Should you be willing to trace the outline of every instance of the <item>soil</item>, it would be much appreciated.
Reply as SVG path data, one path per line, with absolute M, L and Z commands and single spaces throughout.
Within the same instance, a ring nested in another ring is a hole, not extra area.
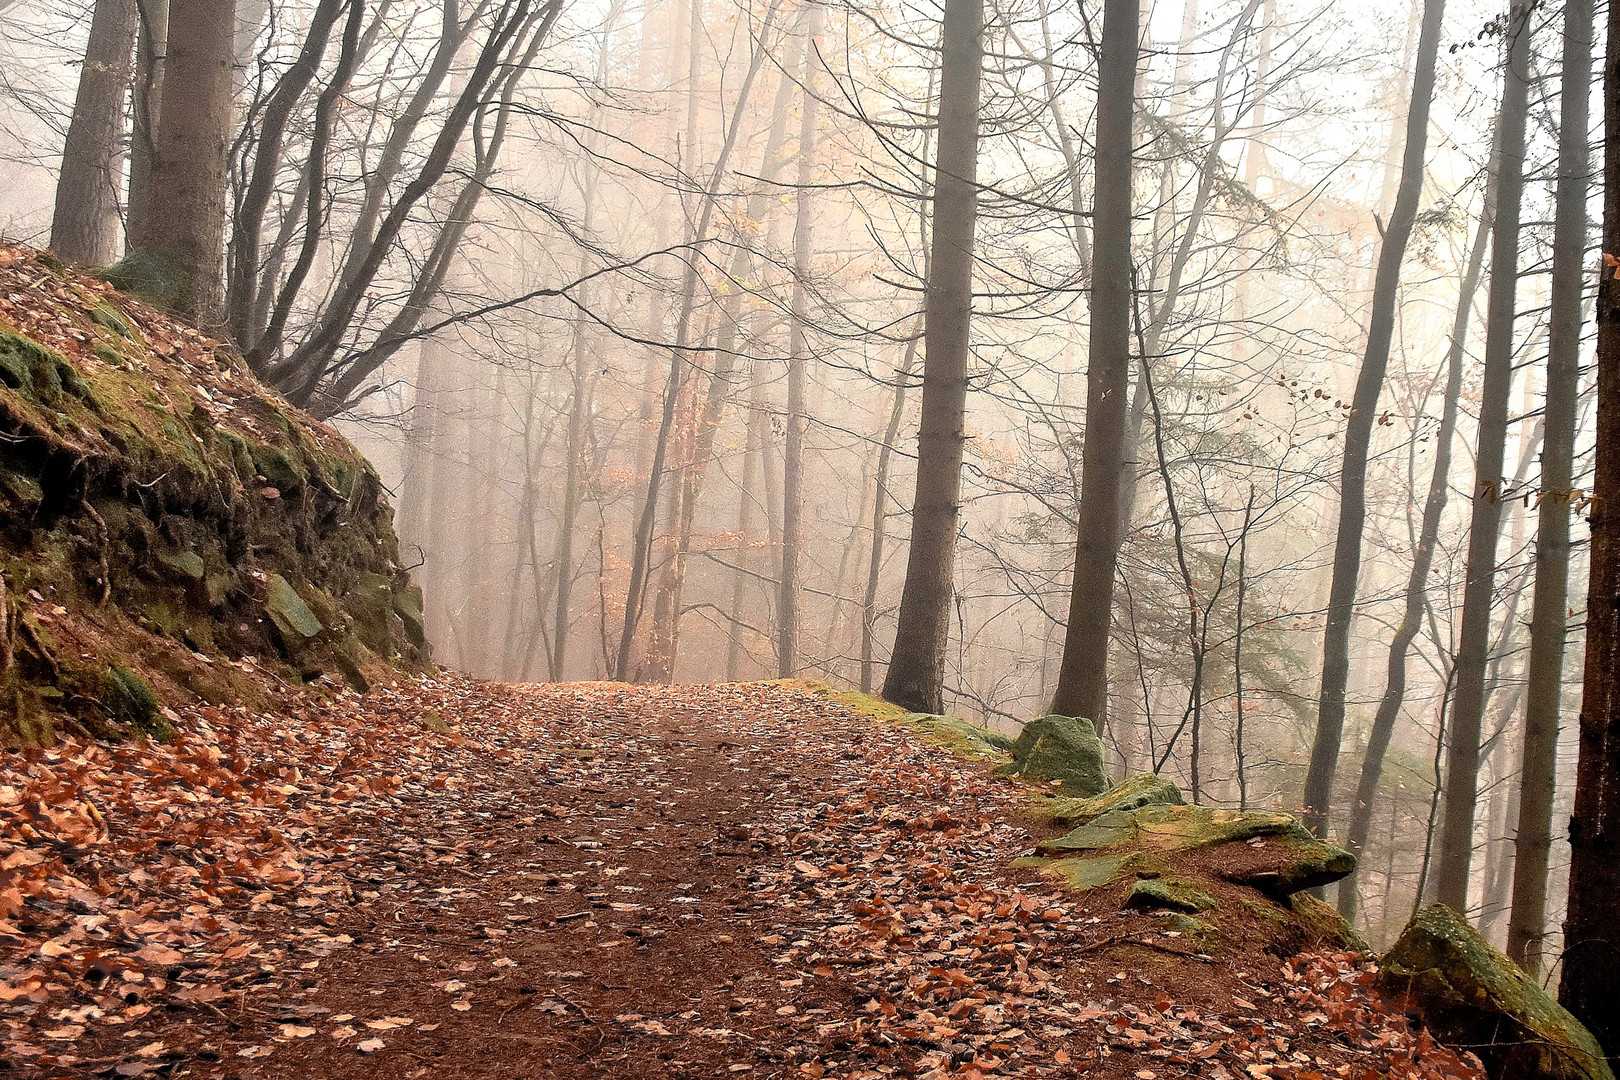
M 1173 928 L 1169 913 L 1120 911 L 1122 886 L 1076 894 L 1008 863 L 1031 850 L 1023 784 L 795 686 L 500 686 L 441 675 L 291 713 L 275 736 L 291 856 L 263 881 L 227 874 L 200 904 L 177 886 L 130 884 L 132 860 L 171 858 L 179 847 L 144 848 L 99 887 L 79 865 L 91 891 L 147 918 L 116 936 L 106 918 L 74 937 L 69 908 L 36 899 L 0 927 L 7 977 L 8 1067 L 21 1075 L 311 1078 L 1068 1076 L 1257 1078 L 1481 1075 L 1383 1009 L 1364 959 L 1315 941 L 1306 956 L 1280 956 L 1265 921 L 1221 889 L 1223 944 L 1209 952 Z M 0 783 L 15 792 L 66 774 L 70 753 L 7 762 Z M 104 803 L 112 844 L 154 824 L 142 816 L 120 826 Z M 16 812 L 0 837 L 17 843 Z M 183 807 L 158 822 L 191 822 Z

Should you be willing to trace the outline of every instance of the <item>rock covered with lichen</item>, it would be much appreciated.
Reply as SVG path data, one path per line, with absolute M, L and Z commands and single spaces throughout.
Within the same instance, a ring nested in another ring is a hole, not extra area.
M 401 564 L 388 501 L 376 471 L 341 435 L 292 408 L 256 382 L 229 350 L 118 291 L 22 246 L 0 245 L 0 587 L 0 741 L 45 743 L 62 727 L 104 737 L 138 731 L 164 736 L 163 703 L 180 697 L 223 702 L 251 699 L 261 673 L 288 683 L 326 678 L 362 687 L 382 672 L 426 661 L 419 592 Z
M 1495 949 L 1463 918 L 1446 906 L 1435 904 L 1418 912 L 1380 963 L 1380 982 L 1386 990 L 1402 996 L 1439 1038 L 1453 1046 L 1478 1053 L 1491 1080 L 1615 1080 L 1596 1039 L 1576 1019 L 1549 996 L 1537 982 Z

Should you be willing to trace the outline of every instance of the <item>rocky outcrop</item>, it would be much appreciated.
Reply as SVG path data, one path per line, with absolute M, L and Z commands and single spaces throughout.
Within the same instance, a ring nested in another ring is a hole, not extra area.
M 1495 949 L 1463 918 L 1444 905 L 1433 905 L 1419 912 L 1381 962 L 1380 981 L 1385 990 L 1402 996 L 1436 1036 L 1456 1048 L 1470 1050 L 1479 1056 L 1492 1080 L 1615 1080 L 1597 1042 L 1578 1020 L 1548 996 L 1541 986 Z
M 1029 721 L 1011 747 L 1012 761 L 998 770 L 998 775 L 1019 776 L 1034 782 L 1048 784 L 1068 795 L 1090 798 L 1108 791 L 1111 786 L 1104 763 L 1101 740 L 1089 719 L 1048 714 Z
M 378 475 L 350 443 L 263 389 L 225 347 L 45 255 L 14 245 L 0 245 L 0 581 L 5 599 L 0 637 L 0 742 L 47 742 L 61 726 L 106 738 L 137 731 L 162 736 L 161 703 L 180 698 L 251 702 L 260 680 L 243 672 L 244 659 L 289 684 L 326 677 L 360 687 L 394 668 L 426 661 L 419 595 L 399 559 L 389 506 Z

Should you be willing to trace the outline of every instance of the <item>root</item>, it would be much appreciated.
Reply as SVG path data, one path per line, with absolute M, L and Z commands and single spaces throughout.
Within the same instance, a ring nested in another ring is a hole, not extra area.
M 105 520 L 86 499 L 80 499 L 81 506 L 97 526 L 99 534 L 99 542 L 97 550 L 100 568 L 101 602 L 105 603 L 110 599 L 111 591 L 110 570 L 107 549 L 110 543 L 110 534 Z
M 4 679 L 9 672 L 13 662 L 12 633 L 9 602 L 5 584 L 4 576 L 0 574 L 0 680 Z

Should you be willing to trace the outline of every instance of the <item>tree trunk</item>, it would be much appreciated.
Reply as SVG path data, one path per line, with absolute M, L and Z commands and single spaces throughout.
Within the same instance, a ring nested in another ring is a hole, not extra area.
M 112 262 L 117 253 L 120 199 L 122 189 L 125 98 L 130 79 L 138 20 L 137 0 L 97 0 L 71 119 L 64 144 L 61 169 L 56 189 L 50 240 L 52 250 L 66 261 L 99 268 Z
M 1119 525 L 1129 382 L 1132 291 L 1131 214 L 1132 136 L 1140 11 L 1137 0 L 1105 0 L 1099 79 L 1093 212 L 1093 269 L 1090 296 L 1089 364 L 1076 560 L 1062 660 L 1052 706 L 1053 712 L 1102 720 L 1106 704 L 1106 672 L 1114 582 L 1121 531 Z
M 876 602 L 885 546 L 889 496 L 888 481 L 894 447 L 904 412 L 907 385 L 914 365 L 917 349 L 916 337 L 907 343 L 902 363 L 896 371 L 890 413 L 878 457 L 875 478 L 875 494 L 871 523 L 871 541 L 866 585 L 862 603 L 862 621 L 860 687 L 863 693 L 870 693 L 873 687 L 873 643 L 876 614 Z
M 1612 1060 L 1620 1051 L 1620 954 L 1614 935 L 1614 902 L 1620 891 L 1620 478 L 1620 283 L 1616 279 L 1615 253 L 1620 253 L 1620 4 L 1609 7 L 1603 100 L 1605 108 L 1603 258 L 1598 295 L 1596 462 L 1590 506 L 1591 541 L 1584 670 L 1574 810 L 1570 824 L 1571 858 L 1559 999 L 1594 1034 Z
M 160 115 L 162 119 L 154 138 L 149 213 L 141 234 L 130 237 L 130 245 L 161 259 L 172 278 L 173 312 L 185 319 L 210 328 L 219 323 L 223 266 L 224 231 L 227 203 L 227 155 L 232 117 L 232 73 L 235 25 L 235 0 L 171 0 Z
M 144 236 L 150 218 L 151 184 L 156 132 L 160 122 L 167 43 L 169 0 L 136 0 L 139 22 L 132 106 L 133 128 L 130 143 L 129 187 L 125 220 L 126 237 Z
M 971 324 L 974 234 L 977 214 L 977 170 L 984 0 L 945 0 L 931 255 L 924 305 L 924 369 L 912 535 L 896 633 L 883 688 L 883 697 L 913 711 L 937 713 L 943 708 L 942 692 L 954 572 L 954 560 L 965 437 L 965 411 Z
M 1433 559 L 1449 491 L 1449 476 L 1468 333 L 1494 215 L 1494 181 L 1488 180 L 1484 204 L 1461 283 L 1450 340 L 1440 426 L 1435 436 L 1435 457 L 1406 589 L 1404 609 L 1389 646 L 1385 690 L 1374 716 L 1364 754 L 1346 842 L 1349 850 L 1360 858 L 1367 842 L 1384 759 L 1404 702 L 1410 647 L 1421 628 Z M 1347 921 L 1355 921 L 1359 903 L 1358 876 L 1354 874 L 1340 882 L 1337 907 Z M 1494 142 L 1487 176 L 1496 176 L 1497 154 Z
M 1593 60 L 1593 0 L 1566 0 L 1564 31 L 1548 362 L 1526 702 L 1511 907 L 1507 941 L 1507 954 L 1531 974 L 1538 972 L 1546 923 L 1546 894 L 1567 619 L 1571 503 L 1582 325 L 1582 299 L 1587 225 L 1586 204 L 1589 180 L 1589 97 Z
M 1463 605 L 1456 660 L 1456 688 L 1445 776 L 1445 810 L 1436 875 L 1436 899 L 1462 914 L 1467 911 L 1480 746 L 1498 541 L 1501 527 L 1505 445 L 1514 350 L 1513 338 L 1529 80 L 1530 21 L 1516 13 L 1511 19 L 1499 122 L 1500 165 L 1491 257 L 1483 381 L 1479 412 L 1475 476 L 1465 575 Z
M 799 653 L 799 567 L 802 543 L 802 490 L 805 424 L 805 396 L 808 362 L 805 329 L 808 311 L 808 284 L 813 241 L 813 202 L 811 194 L 816 158 L 818 103 L 816 91 L 824 10 L 820 4 L 811 2 L 806 12 L 804 76 L 795 196 L 796 210 L 793 243 L 793 282 L 790 307 L 786 429 L 784 443 L 782 554 L 782 572 L 778 583 L 777 620 L 778 677 L 789 678 L 796 672 Z
M 1367 459 L 1396 321 L 1397 293 L 1404 254 L 1418 211 L 1423 184 L 1429 116 L 1445 0 L 1424 0 L 1417 61 L 1413 78 L 1400 183 L 1380 249 L 1365 352 L 1357 380 L 1345 435 L 1338 522 L 1324 640 L 1324 657 L 1316 729 L 1303 794 L 1305 824 L 1319 836 L 1326 833 L 1342 735 L 1349 668 L 1350 628 L 1361 559 Z

